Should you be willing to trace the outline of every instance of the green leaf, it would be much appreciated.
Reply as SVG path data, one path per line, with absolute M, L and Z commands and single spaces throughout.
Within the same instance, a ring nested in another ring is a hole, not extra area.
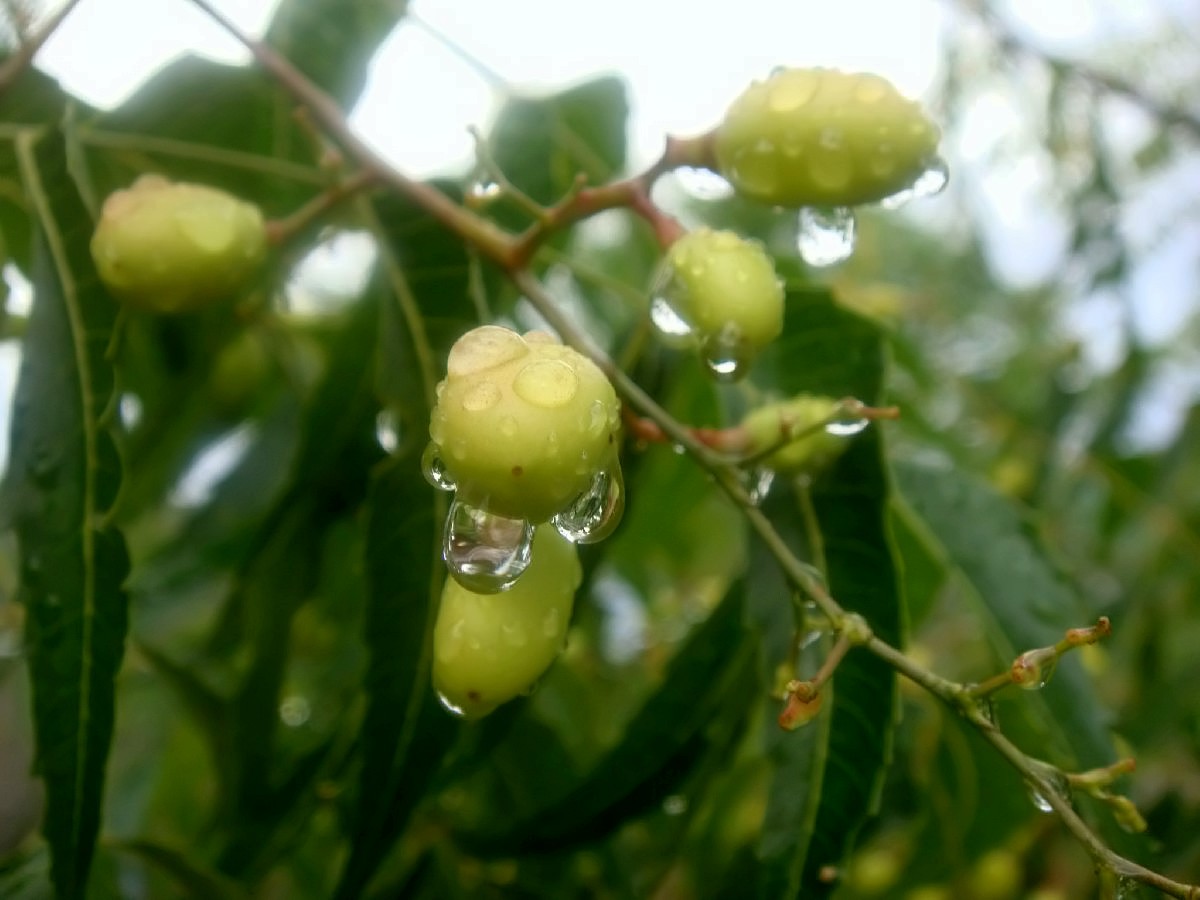
M 896 465 L 896 477 L 908 508 L 943 549 L 946 559 L 969 584 L 993 624 L 992 634 L 999 659 L 1009 662 L 1024 650 L 1056 643 L 1068 628 L 1091 625 L 1096 616 L 1063 581 L 1043 553 L 1035 531 L 1018 509 L 983 482 L 956 468 L 901 462 Z M 1043 752 L 1051 751 L 1065 767 L 1084 769 L 1109 764 L 1116 758 L 1105 724 L 1105 713 L 1075 654 L 1060 659 L 1052 681 L 1037 696 L 1044 705 L 1042 717 Z
M 375 52 L 406 12 L 408 0 L 284 0 L 271 23 L 265 41 L 302 71 L 311 81 L 331 95 L 344 111 L 351 108 L 365 86 L 369 64 Z
M 759 853 L 761 863 L 759 897 L 823 895 L 831 888 L 816 876 L 822 866 L 838 863 L 847 853 L 859 828 L 875 808 L 888 762 L 898 705 L 895 672 L 865 651 L 853 651 L 837 666 L 827 712 L 799 733 L 768 739 L 776 765 Z M 831 592 L 846 610 L 863 615 L 881 639 L 898 646 L 904 637 L 905 613 L 887 522 L 890 488 L 878 425 L 855 438 L 833 468 L 817 477 L 810 494 L 818 532 L 811 533 L 803 514 L 801 489 L 782 485 L 764 509 L 793 546 L 807 546 L 813 556 L 819 543 Z M 791 288 L 788 293 L 785 333 L 756 364 L 755 374 L 784 396 L 805 392 L 837 397 L 852 395 L 870 404 L 880 397 L 885 359 L 881 335 L 874 325 L 838 306 L 826 292 Z M 794 629 L 790 592 L 777 578 L 774 586 L 756 582 L 752 614 L 763 628 L 771 666 L 786 659 L 788 637 Z M 769 563 L 758 548 L 751 570 L 760 574 Z
M 757 667 L 755 642 L 743 624 L 744 604 L 740 585 L 731 590 L 673 659 L 662 683 L 632 719 L 619 742 L 589 771 L 563 788 L 543 796 L 530 810 L 508 821 L 459 834 L 459 840 L 479 853 L 494 854 L 546 852 L 603 836 L 662 801 L 707 754 L 712 738 L 708 728 L 730 714 L 740 719 L 754 698 L 746 693 L 747 676 Z M 750 678 L 752 692 L 758 689 L 757 679 Z M 726 703 L 736 693 L 737 703 Z M 724 748 L 727 741 L 714 742 Z
M 52 873 L 58 895 L 66 898 L 82 896 L 95 846 L 114 716 L 114 679 L 121 662 L 127 623 L 127 602 L 123 587 L 129 564 L 123 538 L 103 520 L 117 493 L 121 475 L 116 448 L 100 421 L 112 393 L 112 370 L 103 355 L 117 309 L 96 280 L 88 248 L 91 222 L 68 173 L 64 148 L 57 135 L 26 132 L 17 137 L 17 151 L 26 188 L 38 221 L 34 276 L 35 301 L 26 338 L 12 425 L 12 459 L 5 492 L 20 543 L 22 563 L 21 596 L 27 610 L 38 770 L 46 782 L 47 805 L 44 829 L 53 854 Z
M 550 204 L 559 199 L 571 189 L 579 173 L 586 175 L 590 184 L 602 184 L 618 173 L 625 165 L 625 129 L 629 110 L 625 84 L 620 78 L 604 77 L 580 85 L 549 97 L 514 97 L 506 103 L 488 137 L 489 149 L 495 162 L 510 181 L 539 203 Z
M 369 663 L 366 679 L 368 705 L 360 737 L 363 755 L 356 824 L 353 830 L 352 847 L 335 896 L 341 898 L 358 897 L 401 831 L 456 729 L 450 715 L 439 708 L 430 688 L 431 642 L 440 578 L 441 515 L 445 507 L 419 474 L 420 446 L 413 446 L 409 453 L 388 464 L 372 481 L 368 504 L 367 558 L 369 593 L 366 627 Z
M 198 900 L 246 900 L 250 895 L 235 882 L 201 866 L 182 850 L 149 840 L 129 840 L 116 843 L 115 848 L 135 855 L 167 873 L 181 890 L 182 896 Z

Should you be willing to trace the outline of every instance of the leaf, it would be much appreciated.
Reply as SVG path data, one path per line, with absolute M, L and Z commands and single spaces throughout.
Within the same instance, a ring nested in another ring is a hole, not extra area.
M 367 561 L 369 589 L 366 636 L 370 656 L 366 680 L 368 705 L 360 736 L 363 756 L 356 823 L 353 829 L 351 849 L 335 897 L 358 897 L 403 827 L 456 729 L 450 716 L 439 708 L 430 688 L 432 627 L 441 580 L 433 575 L 440 569 L 441 514 L 445 508 L 419 474 L 420 447 L 415 446 L 381 470 L 372 481 L 368 503 Z
M 554 203 L 571 189 L 579 173 L 586 175 L 590 184 L 602 184 L 618 173 L 625 165 L 625 128 L 628 115 L 628 102 L 624 81 L 615 77 L 603 77 L 548 97 L 514 97 L 503 106 L 488 137 L 489 150 L 495 162 L 510 181 L 538 202 L 544 204 Z
M 896 680 L 893 670 L 864 651 L 853 651 L 840 663 L 832 681 L 831 709 L 806 730 L 770 740 L 776 765 L 763 835 L 758 848 L 760 863 L 759 897 L 823 895 L 831 888 L 817 877 L 820 867 L 838 863 L 849 849 L 860 826 L 874 810 L 889 759 L 897 707 Z M 887 523 L 890 488 L 878 426 L 856 437 L 832 469 L 818 476 L 810 494 L 819 534 L 809 534 L 801 508 L 802 496 L 787 486 L 776 492 L 765 510 L 793 547 L 820 540 L 830 591 L 846 610 L 863 615 L 881 639 L 898 646 L 903 639 L 905 614 Z M 840 307 L 824 292 L 791 288 L 788 293 L 785 335 L 761 357 L 754 373 L 785 396 L 806 392 L 836 397 L 851 395 L 871 404 L 881 395 L 884 366 L 883 340 L 874 325 Z M 788 637 L 794 629 L 789 590 L 776 579 L 775 586 L 756 581 L 752 615 L 764 631 L 770 666 L 786 658 Z M 759 574 L 768 564 L 757 545 L 751 570 Z
M 1001 660 L 1012 660 L 1022 651 L 1057 642 L 1068 628 L 1090 625 L 1096 616 L 1061 579 L 1040 548 L 1036 534 L 1019 510 L 981 481 L 956 468 L 932 467 L 912 462 L 896 463 L 896 478 L 908 508 L 940 544 L 946 558 L 966 580 L 995 626 L 993 633 Z M 1067 767 L 1086 769 L 1111 763 L 1115 757 L 1105 723 L 1105 714 L 1075 654 L 1060 659 L 1052 681 L 1036 696 L 1045 704 L 1043 748 L 1052 749 Z
M 375 52 L 406 12 L 408 0 L 285 0 L 276 12 L 265 39 L 266 43 L 292 62 L 312 81 L 332 96 L 343 110 L 349 110 L 358 98 L 366 83 L 369 64 Z
M 167 873 L 180 888 L 183 896 L 199 900 L 246 900 L 250 895 L 235 882 L 201 866 L 181 850 L 150 840 L 127 840 L 115 844 L 115 849 L 126 851 L 139 857 Z
M 22 562 L 21 598 L 27 609 L 38 771 L 46 782 L 47 805 L 44 829 L 52 851 L 52 875 L 59 897 L 82 897 L 95 846 L 114 716 L 114 678 L 120 666 L 127 623 L 127 600 L 122 586 L 130 565 L 122 536 L 103 521 L 117 493 L 121 475 L 115 444 L 99 422 L 112 394 L 112 372 L 103 354 L 117 308 L 97 282 L 88 250 L 91 222 L 68 173 L 64 148 L 57 135 L 26 132 L 17 137 L 17 151 L 26 188 L 39 222 L 34 274 L 35 300 L 26 337 L 12 423 L 12 460 L 4 494 L 19 538 Z
M 719 714 L 740 716 L 753 700 L 743 688 L 733 711 L 725 708 L 734 686 L 746 685 L 746 677 L 757 666 L 754 640 L 744 626 L 742 588 L 733 588 L 673 659 L 660 687 L 649 697 L 627 727 L 620 741 L 590 770 L 563 789 L 542 797 L 532 810 L 508 821 L 459 834 L 458 839 L 478 853 L 495 854 L 548 852 L 602 836 L 661 802 L 705 756 L 710 740 L 709 727 L 721 718 Z M 755 692 L 758 680 L 751 678 Z

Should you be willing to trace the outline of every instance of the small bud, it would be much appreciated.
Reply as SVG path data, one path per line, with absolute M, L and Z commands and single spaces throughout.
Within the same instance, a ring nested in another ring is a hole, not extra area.
M 1115 819 L 1120 827 L 1131 833 L 1141 833 L 1147 830 L 1147 823 L 1131 800 L 1124 796 L 1118 795 L 1112 795 L 1106 798 L 1106 802 L 1110 805 Z
M 820 712 L 823 702 L 821 693 L 812 693 L 804 688 L 812 688 L 807 682 L 796 681 L 790 684 L 784 708 L 779 715 L 777 720 L 780 727 L 788 731 L 793 731 L 811 722 Z

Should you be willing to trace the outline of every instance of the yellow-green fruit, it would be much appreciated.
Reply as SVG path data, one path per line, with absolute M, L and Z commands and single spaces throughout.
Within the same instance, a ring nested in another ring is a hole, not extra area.
M 437 404 L 431 416 L 430 435 L 446 474 L 456 485 L 458 500 L 498 515 L 541 523 L 562 511 L 591 485 L 598 472 L 617 465 L 619 404 L 611 384 L 594 363 L 544 332 L 519 333 L 497 326 L 482 326 L 467 333 L 450 349 L 447 376 L 437 387 Z
M 753 83 L 731 106 L 715 134 L 714 148 L 720 171 L 741 194 L 764 203 L 785 206 L 847 206 L 878 201 L 910 186 L 934 161 L 941 132 L 916 103 L 905 99 L 888 80 L 876 75 L 815 68 L 792 68 L 775 71 L 766 81 Z
M 784 290 L 771 259 L 759 242 L 746 239 L 732 232 L 700 228 L 681 237 L 667 251 L 656 280 L 656 292 L 690 328 L 706 354 L 715 359 L 722 352 L 729 358 L 745 361 L 780 335 L 783 326 Z
M 434 630 L 433 683 L 445 703 L 468 718 L 479 718 L 532 687 L 561 652 L 572 611 L 573 598 L 582 576 L 575 548 L 550 525 L 537 527 L 529 567 L 506 593 L 476 594 L 447 578 Z
M 90 247 L 101 280 L 114 297 L 136 307 L 163 314 L 192 311 L 231 296 L 246 285 L 265 258 L 267 245 L 264 221 L 258 208 L 225 192 L 202 185 L 171 182 L 157 175 L 143 175 L 130 188 L 116 191 L 106 199 Z
M 842 453 L 848 442 L 845 436 L 829 433 L 824 425 L 837 410 L 839 401 L 826 397 L 801 394 L 789 400 L 768 404 L 752 411 L 742 420 L 741 427 L 746 433 L 746 453 L 757 454 L 777 445 L 781 447 L 763 461 L 763 465 L 781 472 L 816 471 L 826 466 Z

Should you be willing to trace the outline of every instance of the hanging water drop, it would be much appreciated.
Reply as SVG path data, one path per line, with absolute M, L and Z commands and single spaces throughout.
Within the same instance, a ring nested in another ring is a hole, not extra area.
M 465 710 L 461 707 L 455 704 L 442 692 L 439 689 L 436 693 L 438 699 L 443 708 L 452 715 L 459 718 L 465 717 Z
M 677 342 L 690 338 L 693 333 L 693 327 L 676 309 L 666 297 L 661 295 L 653 297 L 650 307 L 651 322 L 664 338 L 669 341 L 673 340 Z
M 911 188 L 914 198 L 922 198 L 934 196 L 942 192 L 949 183 L 949 167 L 945 160 L 940 157 L 935 158 L 913 184 Z
M 797 244 L 801 256 L 808 265 L 815 267 L 831 266 L 847 259 L 853 251 L 856 238 L 856 221 L 853 211 L 847 207 L 828 208 L 804 207 L 800 212 Z
M 756 468 L 748 473 L 747 493 L 751 502 L 757 506 L 765 500 L 774 482 L 776 474 L 774 470 L 764 466 Z
M 705 339 L 701 349 L 705 364 L 712 375 L 719 381 L 735 381 L 744 374 L 751 355 L 750 350 L 740 330 L 735 325 L 727 324 L 716 333 Z
M 674 173 L 682 190 L 694 199 L 704 201 L 717 201 L 727 199 L 733 196 L 735 192 L 733 185 L 719 174 L 707 168 L 691 167 L 680 167 Z
M 1123 876 L 1118 877 L 1112 894 L 1113 900 L 1136 900 L 1144 895 L 1138 882 L 1131 878 Z
M 456 484 L 446 469 L 437 444 L 432 442 L 427 445 L 423 453 L 421 462 L 423 475 L 432 486 L 440 490 L 451 491 L 456 490 Z
M 467 199 L 469 204 L 476 207 L 486 206 L 500 197 L 503 192 L 501 185 L 488 177 L 482 177 L 472 182 L 468 189 Z
M 375 434 L 378 445 L 387 453 L 394 453 L 400 442 L 400 425 L 398 417 L 392 410 L 384 409 L 376 415 Z
M 1053 812 L 1053 807 L 1047 798 L 1035 788 L 1031 786 L 1028 789 L 1030 799 L 1036 809 L 1040 812 L 1049 814 Z
M 1016 681 L 1019 687 L 1025 690 L 1034 691 L 1044 688 L 1050 680 L 1055 670 L 1057 662 L 1057 656 L 1050 656 L 1047 660 L 1035 662 L 1029 669 L 1026 677 Z
M 848 437 L 856 435 L 865 430 L 869 424 L 869 420 L 861 415 L 851 411 L 839 415 L 825 425 L 825 431 L 831 435 L 841 437 Z
M 525 520 L 502 517 L 465 503 L 456 498 L 451 505 L 444 532 L 443 555 L 451 574 L 459 584 L 471 591 L 482 594 L 498 593 L 512 586 L 529 565 L 534 531 L 532 524 Z
M 551 522 L 562 535 L 574 543 L 596 543 L 609 536 L 619 524 L 624 506 L 624 491 L 622 474 L 618 463 L 614 461 L 611 467 L 602 470 L 596 474 L 591 484 L 569 507 L 552 518 Z

